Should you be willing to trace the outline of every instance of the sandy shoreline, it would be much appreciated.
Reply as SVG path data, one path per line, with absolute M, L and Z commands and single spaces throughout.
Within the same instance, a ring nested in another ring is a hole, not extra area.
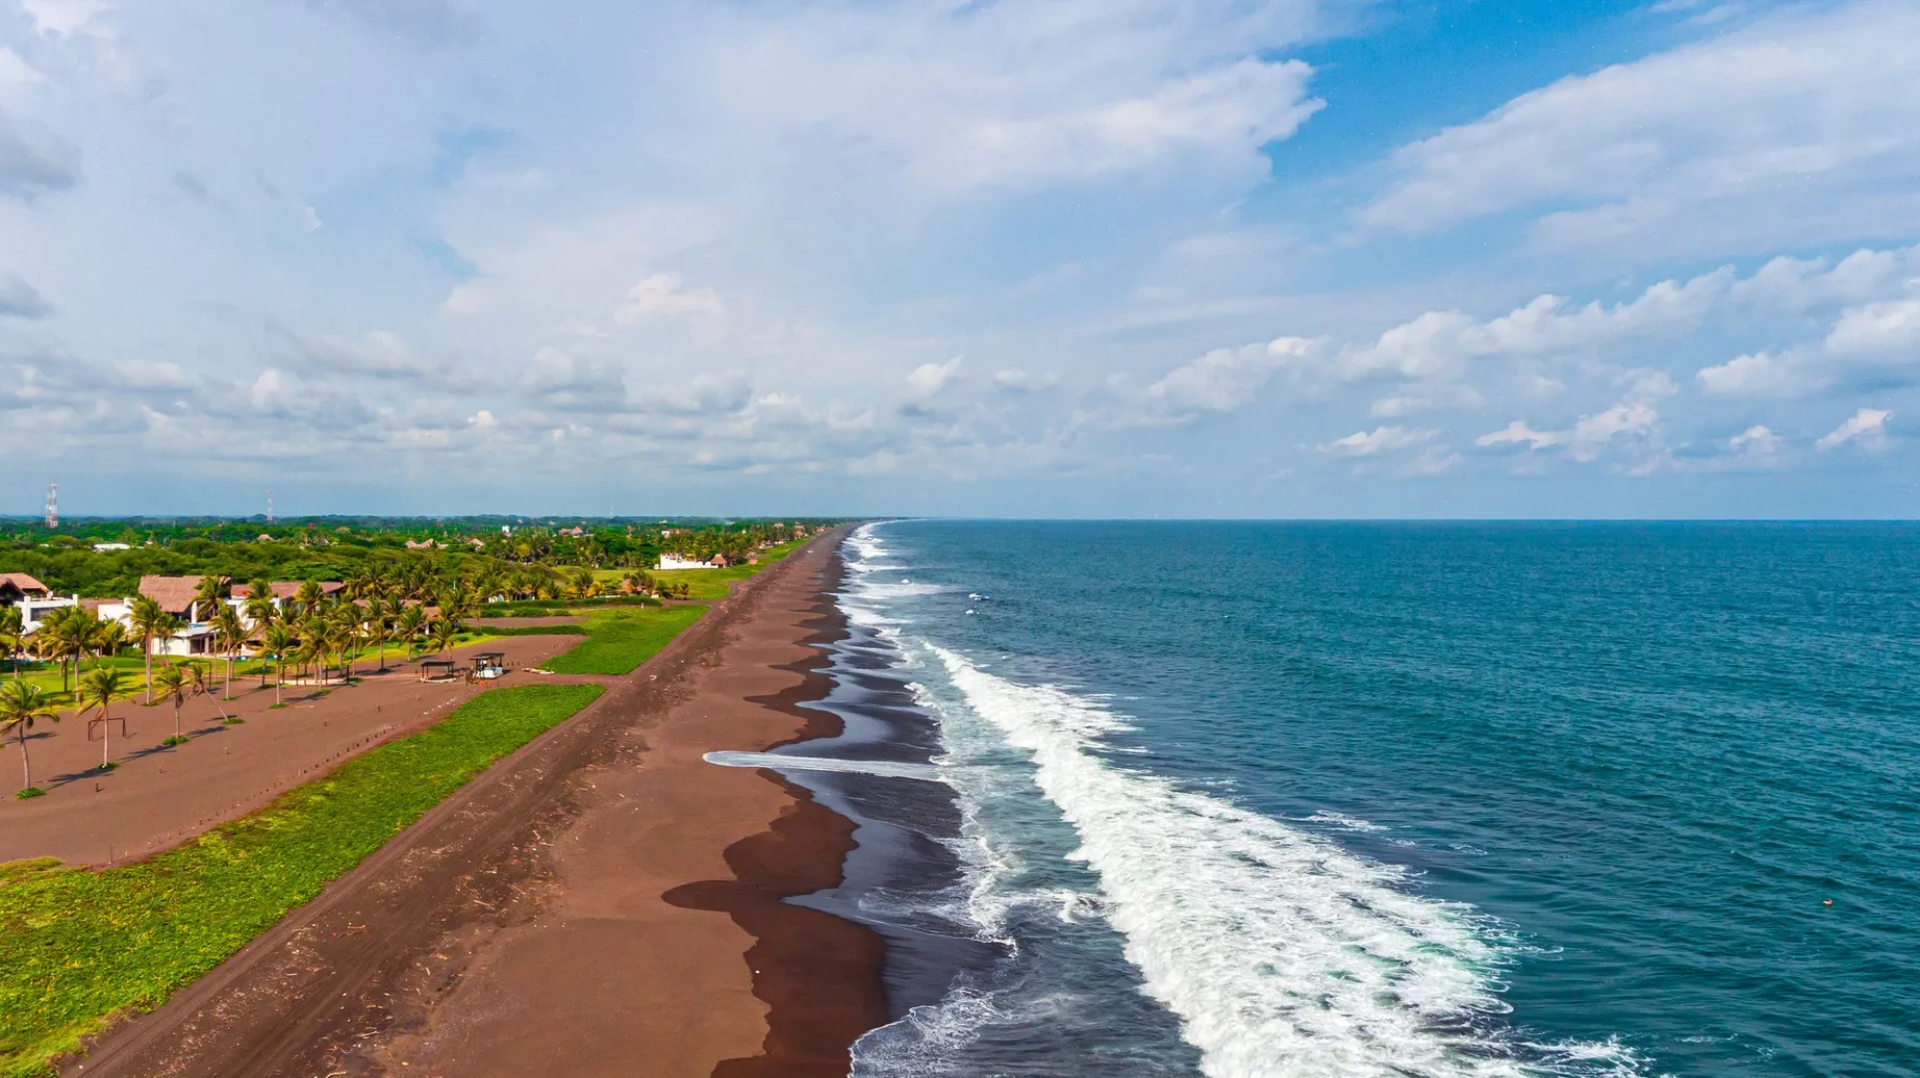
M 711 749 L 754 749 L 835 731 L 839 720 L 795 706 L 826 691 L 819 643 L 843 631 L 826 591 L 836 567 L 836 536 L 817 541 L 751 581 L 591 707 L 476 780 L 310 904 L 154 1014 L 122 1025 L 67 1073 L 131 1075 L 845 1075 L 850 1040 L 883 1020 L 880 938 L 861 926 L 779 900 L 836 884 L 853 825 L 768 773 L 715 767 L 701 759 Z

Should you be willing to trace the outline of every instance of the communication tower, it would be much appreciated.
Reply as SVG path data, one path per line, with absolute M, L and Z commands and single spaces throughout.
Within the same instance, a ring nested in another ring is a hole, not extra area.
M 269 489 L 267 496 L 266 524 L 270 526 L 274 523 L 273 504 L 273 490 Z
M 46 515 L 45 519 L 46 525 L 49 529 L 57 529 L 59 520 L 57 506 L 57 483 L 49 483 L 46 505 Z

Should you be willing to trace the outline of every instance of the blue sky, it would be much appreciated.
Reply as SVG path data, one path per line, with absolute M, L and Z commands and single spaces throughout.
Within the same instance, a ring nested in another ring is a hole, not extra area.
M 1920 510 L 1912 425 L 1920 400 L 1920 8 L 1910 3 L 1192 0 L 607 3 L 458 0 L 0 1 L 0 512 L 35 512 L 50 480 L 70 513 L 258 511 L 271 487 L 280 511 L 1218 516 L 1915 516 Z

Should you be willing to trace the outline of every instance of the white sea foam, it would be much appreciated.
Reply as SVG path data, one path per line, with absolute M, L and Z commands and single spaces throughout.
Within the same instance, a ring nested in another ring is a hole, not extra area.
M 1159 777 L 1115 768 L 1101 757 L 1100 738 L 1123 727 L 1105 707 L 1055 688 L 1019 684 L 988 673 L 957 653 L 932 647 L 969 708 L 1032 758 L 1037 784 L 1074 828 L 1082 844 L 1074 856 L 1094 869 L 1106 898 L 1101 913 L 1124 937 L 1127 957 L 1142 971 L 1147 990 L 1180 1018 L 1184 1037 L 1202 1053 L 1202 1071 L 1213 1078 L 1407 1078 L 1518 1078 L 1557 1071 L 1564 1062 L 1614 1060 L 1629 1074 L 1632 1063 L 1613 1045 L 1558 1046 L 1549 1058 L 1521 1062 L 1510 1045 L 1486 1030 L 1488 1017 L 1507 1010 L 1496 991 L 1501 950 L 1477 929 L 1469 909 L 1408 894 L 1403 871 L 1351 855 L 1332 843 L 1213 797 L 1182 791 Z
M 704 759 L 709 763 L 730 767 L 822 771 L 932 780 L 938 780 L 939 774 L 932 765 L 904 762 L 855 760 L 760 752 L 716 751 L 705 754 Z

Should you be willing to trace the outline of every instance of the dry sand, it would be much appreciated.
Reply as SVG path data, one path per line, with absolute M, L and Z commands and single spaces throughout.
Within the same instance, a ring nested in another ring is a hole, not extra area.
M 835 536 L 813 543 L 754 579 L 593 706 L 480 777 L 277 928 L 154 1014 L 122 1026 L 67 1072 L 94 1075 L 301 1076 L 381 1074 L 537 1077 L 845 1076 L 851 1040 L 883 1020 L 879 938 L 862 927 L 779 899 L 837 884 L 851 825 L 769 774 L 706 765 L 701 754 L 716 749 L 756 749 L 833 730 L 838 720 L 794 706 L 825 692 L 818 642 L 841 630 L 822 589 L 834 570 Z

